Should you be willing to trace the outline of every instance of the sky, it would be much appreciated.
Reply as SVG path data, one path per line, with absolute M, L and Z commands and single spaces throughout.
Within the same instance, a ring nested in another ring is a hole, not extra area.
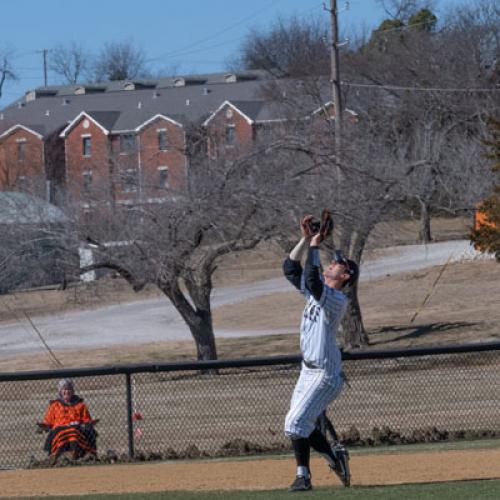
M 265 29 L 278 18 L 293 15 L 304 17 L 329 16 L 322 1 L 314 0 L 89 0 L 24 0 L 20 3 L 10 0 L 2 0 L 0 23 L 0 50 L 7 48 L 14 51 L 12 62 L 19 77 L 19 81 L 8 81 L 4 84 L 0 108 L 20 97 L 28 90 L 44 85 L 42 49 L 50 49 L 59 43 L 77 42 L 91 53 L 97 54 L 106 42 L 130 40 L 143 49 L 155 74 L 161 73 L 165 75 L 221 72 L 227 69 L 229 59 L 236 54 L 243 39 L 251 28 Z M 345 9 L 345 0 L 338 0 L 339 26 L 343 33 L 363 28 L 374 29 L 386 16 L 378 0 L 349 0 L 349 8 Z M 58 84 L 62 81 L 49 71 L 48 84 Z

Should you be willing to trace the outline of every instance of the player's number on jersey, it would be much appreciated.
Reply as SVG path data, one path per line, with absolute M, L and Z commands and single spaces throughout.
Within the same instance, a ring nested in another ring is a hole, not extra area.
M 319 316 L 320 309 L 319 305 L 312 303 L 307 308 L 304 312 L 304 317 L 310 321 L 310 322 L 315 323 L 317 320 Z

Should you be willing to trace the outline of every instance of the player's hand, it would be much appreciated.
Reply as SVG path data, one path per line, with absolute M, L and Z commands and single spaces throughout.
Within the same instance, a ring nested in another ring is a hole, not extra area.
M 313 231 L 312 233 L 310 222 L 314 219 L 312 215 L 305 215 L 300 221 L 300 227 L 302 236 L 308 239 L 312 238 L 314 235 Z
M 321 243 L 323 240 L 321 233 L 317 233 L 317 234 L 313 236 L 310 242 L 310 247 L 318 247 Z

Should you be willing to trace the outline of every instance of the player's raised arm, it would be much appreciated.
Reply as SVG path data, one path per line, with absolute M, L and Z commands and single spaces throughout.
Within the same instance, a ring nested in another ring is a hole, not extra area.
M 305 284 L 306 287 L 317 301 L 319 301 L 323 292 L 323 283 L 320 277 L 320 267 L 319 246 L 323 238 L 322 234 L 318 233 L 311 240 L 310 244 L 304 272 Z
M 303 255 L 309 245 L 309 243 L 314 234 L 310 224 L 313 218 L 313 215 L 306 215 L 300 220 L 301 238 L 297 245 L 293 248 L 288 257 L 283 264 L 283 272 L 288 281 L 290 281 L 300 291 L 301 287 L 302 267 L 300 262 Z

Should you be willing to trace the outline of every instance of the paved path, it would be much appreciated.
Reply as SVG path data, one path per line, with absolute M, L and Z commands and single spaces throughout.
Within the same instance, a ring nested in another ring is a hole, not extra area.
M 191 340 L 191 336 L 187 327 L 177 312 L 166 299 L 151 299 L 90 310 L 62 313 L 54 315 L 31 318 L 51 348 L 57 349 L 66 348 L 75 349 L 139 343 L 166 340 Z M 474 251 L 466 240 L 439 243 L 389 248 L 384 250 L 384 256 L 363 263 L 361 270 L 361 280 L 374 279 L 384 275 L 420 269 L 443 264 L 451 257 L 452 261 L 486 258 Z M 213 308 L 242 301 L 249 298 L 274 294 L 291 290 L 287 282 L 281 277 L 252 284 L 220 288 L 213 291 Z M 42 348 L 40 341 L 28 322 L 0 323 L 0 353 L 7 355 L 25 352 L 36 352 Z M 281 331 L 251 331 L 217 330 L 217 337 L 228 337 L 282 333 Z

